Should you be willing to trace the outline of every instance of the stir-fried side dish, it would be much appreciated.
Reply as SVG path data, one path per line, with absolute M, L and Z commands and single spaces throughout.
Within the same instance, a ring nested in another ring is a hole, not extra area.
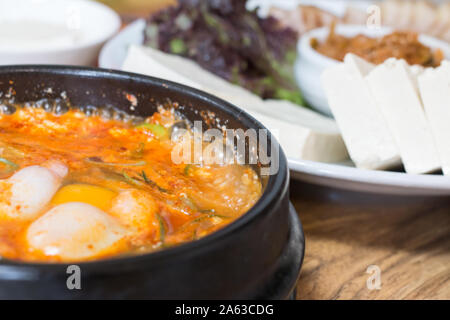
M 440 50 L 434 50 L 422 44 L 418 39 L 418 34 L 413 32 L 394 32 L 381 38 L 372 38 L 361 34 L 351 38 L 340 35 L 335 32 L 334 27 L 332 27 L 326 41 L 320 42 L 316 39 L 312 39 L 312 47 L 320 53 L 336 60 L 343 61 L 346 54 L 351 53 L 355 54 L 364 59 L 375 64 L 381 64 L 389 58 L 403 59 L 411 65 L 420 65 L 426 67 L 438 67 L 444 58 L 444 53 Z
M 74 109 L 60 115 L 28 106 L 0 116 L 0 255 L 6 258 L 27 261 L 57 262 L 90 260 L 118 255 L 145 253 L 200 238 L 228 224 L 246 212 L 260 197 L 263 188 L 256 173 L 249 167 L 235 164 L 213 165 L 176 164 L 171 159 L 172 150 L 180 142 L 171 138 L 171 133 L 179 122 L 173 111 L 163 109 L 143 121 L 132 119 L 117 119 L 113 112 L 99 109 L 90 115 Z M 186 132 L 188 138 L 192 136 L 191 130 Z

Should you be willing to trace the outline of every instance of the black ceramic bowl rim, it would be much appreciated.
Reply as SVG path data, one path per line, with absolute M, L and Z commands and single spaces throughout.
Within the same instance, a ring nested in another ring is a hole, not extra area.
M 208 235 L 198 240 L 188 242 L 172 247 L 149 253 L 134 256 L 116 257 L 83 262 L 63 263 L 36 263 L 21 262 L 5 259 L 0 259 L 0 267 L 11 268 L 10 272 L 19 272 L 21 278 L 34 278 L 32 274 L 36 267 L 43 272 L 59 269 L 62 265 L 75 264 L 90 272 L 104 272 L 109 270 L 113 273 L 112 267 L 139 269 L 139 263 L 144 260 L 148 263 L 152 260 L 159 263 L 187 252 L 199 251 L 227 236 L 232 236 L 233 232 L 242 228 L 251 222 L 263 211 L 269 209 L 280 201 L 279 194 L 287 192 L 289 178 L 289 174 L 286 157 L 280 145 L 270 132 L 257 120 L 238 107 L 217 97 L 196 89 L 173 82 L 138 74 L 106 69 L 71 66 L 43 65 L 14 65 L 12 66 L 0 66 L 0 76 L 5 73 L 21 72 L 36 73 L 61 74 L 79 78 L 88 77 L 103 78 L 112 80 L 127 79 L 139 79 L 147 82 L 152 85 L 159 86 L 181 92 L 183 94 L 201 99 L 208 105 L 213 105 L 234 118 L 233 112 L 240 116 L 239 122 L 248 122 L 248 127 L 256 129 L 266 129 L 269 142 L 279 150 L 279 169 L 277 173 L 269 177 L 264 192 L 261 197 L 253 207 L 239 218 L 223 228 Z

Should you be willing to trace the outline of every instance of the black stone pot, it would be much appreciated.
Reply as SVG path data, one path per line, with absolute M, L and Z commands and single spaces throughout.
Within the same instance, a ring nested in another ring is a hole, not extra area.
M 0 299 L 132 299 L 284 299 L 292 297 L 304 255 L 304 238 L 300 221 L 288 198 L 289 173 L 285 156 L 280 148 L 278 173 L 264 180 L 265 190 L 261 198 L 250 211 L 226 227 L 197 241 L 142 256 L 126 257 L 77 264 L 81 271 L 81 290 L 67 288 L 68 264 L 31 264 L 0 260 Z M 202 111 L 212 111 L 220 122 L 229 128 L 256 129 L 264 128 L 260 123 L 234 106 L 213 96 L 178 84 L 140 75 L 99 69 L 47 66 L 0 66 L 0 89 L 2 102 L 7 103 L 9 99 L 19 102 L 36 101 L 46 98 L 51 100 L 66 97 L 74 105 L 82 107 L 95 106 L 116 106 L 131 114 L 149 116 L 156 111 L 157 102 L 172 101 L 181 104 L 179 110 L 191 121 L 202 120 Z M 133 94 L 138 100 L 137 108 L 131 108 L 126 94 Z

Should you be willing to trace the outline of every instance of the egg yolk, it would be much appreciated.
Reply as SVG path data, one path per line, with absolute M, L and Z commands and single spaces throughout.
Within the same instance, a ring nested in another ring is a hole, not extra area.
M 80 202 L 89 204 L 98 208 L 102 210 L 106 210 L 110 208 L 112 199 L 116 196 L 115 192 L 102 187 L 92 185 L 84 184 L 71 184 L 63 187 L 56 193 L 51 202 L 53 205 L 57 205 L 70 202 Z

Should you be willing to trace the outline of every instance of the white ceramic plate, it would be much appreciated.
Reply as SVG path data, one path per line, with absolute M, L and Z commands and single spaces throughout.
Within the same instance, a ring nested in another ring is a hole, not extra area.
M 25 64 L 59 64 L 82 65 L 94 65 L 102 45 L 110 38 L 119 31 L 121 24 L 120 17 L 110 8 L 97 2 L 85 0 L 0 0 L 0 65 Z
M 354 168 L 351 162 L 331 164 L 293 159 L 288 159 L 290 169 L 292 178 L 316 184 L 337 188 L 357 191 L 384 194 L 409 195 L 414 196 L 450 195 L 450 177 L 446 177 L 442 175 L 413 175 L 400 172 L 374 171 Z M 100 54 L 99 63 L 100 67 L 104 68 L 120 70 L 127 53 L 128 47 L 133 44 L 142 44 L 143 40 L 143 32 L 145 25 L 145 20 L 137 20 L 124 29 L 115 37 L 110 40 L 103 48 Z
M 311 183 L 335 188 L 361 192 L 410 196 L 435 196 L 450 195 L 450 178 L 440 174 L 432 175 L 418 175 L 408 174 L 401 172 L 379 171 L 358 169 L 346 163 L 332 164 L 301 160 L 289 159 L 289 165 L 291 172 L 291 177 L 295 179 Z

